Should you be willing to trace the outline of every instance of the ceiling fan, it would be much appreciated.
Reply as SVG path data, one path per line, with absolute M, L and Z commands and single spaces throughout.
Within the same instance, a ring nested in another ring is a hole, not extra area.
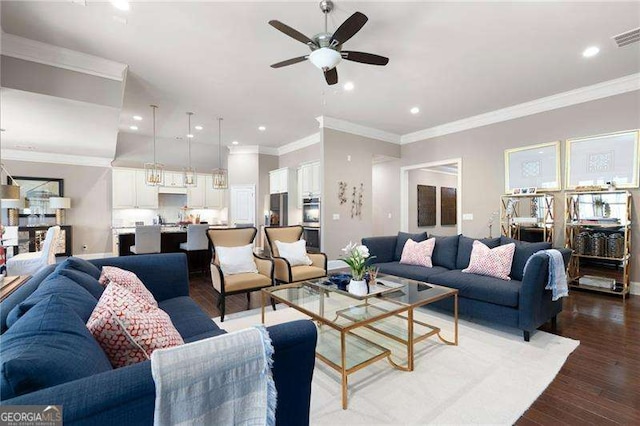
M 342 50 L 343 44 L 355 35 L 364 25 L 368 19 L 362 12 L 356 12 L 340 25 L 334 33 L 329 33 L 327 29 L 328 14 L 335 8 L 332 0 L 322 0 L 319 5 L 325 17 L 325 31 L 310 38 L 277 20 L 268 21 L 270 25 L 287 35 L 307 45 L 311 50 L 310 54 L 290 59 L 270 65 L 274 69 L 302 62 L 308 59 L 317 67 L 323 71 L 327 83 L 332 86 L 338 82 L 338 77 L 336 67 L 342 59 L 367 64 L 383 66 L 389 62 L 388 58 L 378 55 L 363 52 Z

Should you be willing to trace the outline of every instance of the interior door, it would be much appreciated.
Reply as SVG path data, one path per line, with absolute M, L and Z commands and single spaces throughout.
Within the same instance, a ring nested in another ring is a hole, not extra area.
M 243 224 L 250 224 L 255 226 L 255 213 L 256 209 L 255 196 L 255 185 L 233 185 L 230 189 L 230 225 Z

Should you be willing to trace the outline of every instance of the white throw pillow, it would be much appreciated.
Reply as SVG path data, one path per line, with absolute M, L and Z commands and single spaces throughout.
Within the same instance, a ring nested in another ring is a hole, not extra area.
M 311 259 L 307 256 L 306 247 L 306 241 L 302 239 L 292 243 L 287 243 L 276 240 L 275 243 L 280 256 L 286 259 L 290 264 L 292 266 L 311 265 L 312 263 Z
M 249 245 L 234 247 L 224 247 L 216 246 L 215 249 L 217 254 L 221 269 L 224 275 L 230 275 L 244 273 L 256 273 L 258 272 L 256 264 L 254 260 L 253 251 L 253 244 L 247 244 Z

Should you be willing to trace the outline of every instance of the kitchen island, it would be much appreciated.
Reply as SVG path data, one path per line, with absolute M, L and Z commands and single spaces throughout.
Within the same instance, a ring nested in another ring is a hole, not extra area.
M 174 224 L 162 225 L 161 232 L 161 253 L 168 253 L 181 252 L 179 244 L 187 241 L 187 236 L 186 227 L 178 226 Z M 114 240 L 116 247 L 114 247 L 114 254 L 121 256 L 126 256 L 135 254 L 130 251 L 130 247 L 135 245 L 135 227 L 113 227 Z M 227 226 L 217 225 L 211 225 L 209 229 L 216 229 L 227 228 Z M 209 260 L 210 262 L 210 253 Z

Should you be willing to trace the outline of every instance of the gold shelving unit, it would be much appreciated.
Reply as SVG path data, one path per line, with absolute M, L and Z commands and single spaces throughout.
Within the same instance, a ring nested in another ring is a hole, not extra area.
M 616 190 L 610 191 L 565 192 L 565 247 L 572 249 L 573 253 L 568 270 L 569 287 L 620 295 L 625 299 L 630 290 L 631 228 L 632 206 L 632 197 L 629 191 Z
M 538 193 L 534 194 L 514 195 L 501 195 L 500 222 L 501 234 L 507 237 L 519 240 L 522 240 L 525 233 L 529 235 L 541 234 L 534 240 L 553 243 L 554 233 L 554 195 L 549 193 Z

